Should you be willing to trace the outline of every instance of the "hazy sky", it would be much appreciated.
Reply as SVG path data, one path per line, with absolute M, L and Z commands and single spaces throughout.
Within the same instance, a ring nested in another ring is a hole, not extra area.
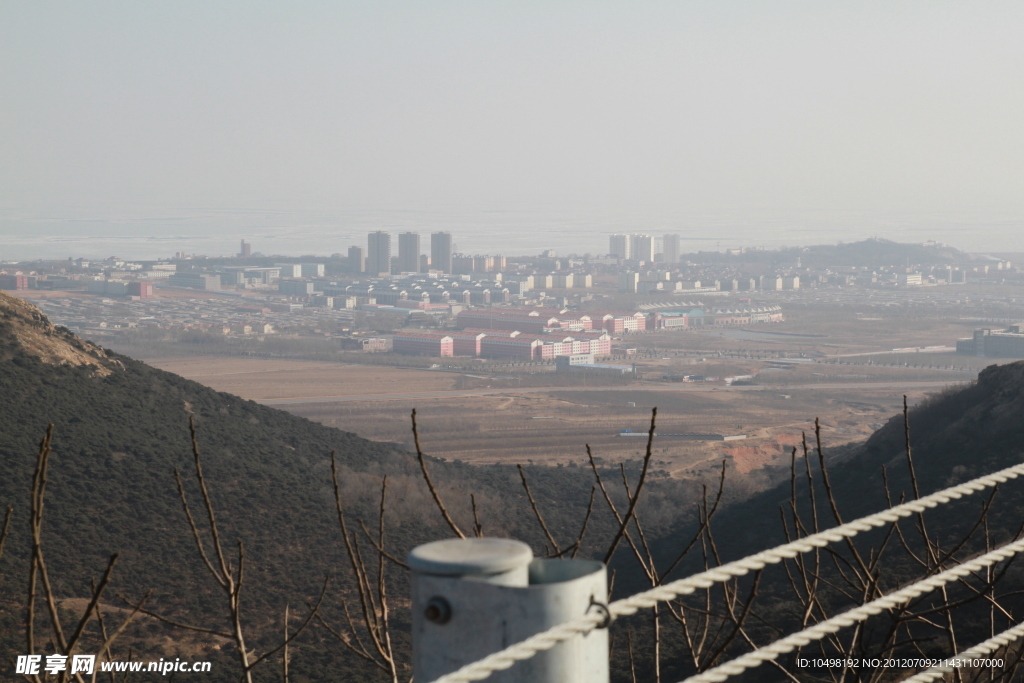
M 975 224 L 979 233 L 957 246 L 1024 248 L 1024 2 L 857 1 L 487 2 L 227 2 L 60 2 L 0 0 L 0 220 L 0 229 L 13 235 L 37 219 L 143 219 L 203 209 L 271 209 L 278 212 L 431 211 L 471 218 L 480 211 L 528 211 L 530 215 L 601 217 L 603 226 L 688 229 L 708 221 L 746 226 L 748 232 L 783 221 L 851 226 L 851 237 L 886 233 L 886 225 Z M 835 241 L 834 229 L 818 241 Z

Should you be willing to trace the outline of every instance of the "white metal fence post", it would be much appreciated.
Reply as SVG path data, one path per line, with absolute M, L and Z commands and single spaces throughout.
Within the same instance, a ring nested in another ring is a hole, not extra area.
M 419 683 L 427 683 L 513 644 L 587 612 L 594 602 L 604 604 L 607 599 L 606 567 L 600 562 L 585 560 L 535 559 L 528 545 L 514 540 L 491 538 L 467 538 L 433 542 L 415 548 L 408 557 L 412 573 L 412 634 L 414 679 Z M 599 629 L 570 640 L 487 678 L 495 683 L 608 683 L 608 629 Z

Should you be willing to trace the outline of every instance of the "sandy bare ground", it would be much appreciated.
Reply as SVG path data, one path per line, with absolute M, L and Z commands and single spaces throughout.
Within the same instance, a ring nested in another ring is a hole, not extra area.
M 904 392 L 914 401 L 941 387 L 902 381 L 762 387 L 704 387 L 647 383 L 621 387 L 582 388 L 456 389 L 459 374 L 407 369 L 300 361 L 210 357 L 154 359 L 148 363 L 223 391 L 270 404 L 327 425 L 354 432 L 366 438 L 412 446 L 409 412 L 418 409 L 423 448 L 432 455 L 479 464 L 492 463 L 585 464 L 585 443 L 591 445 L 595 455 L 613 463 L 642 456 L 645 439 L 618 437 L 619 430 L 646 431 L 652 406 L 659 408 L 658 433 L 706 432 L 749 435 L 744 442 L 696 442 L 667 438 L 656 440 L 655 466 L 675 476 L 700 475 L 728 460 L 736 471 L 745 474 L 787 458 L 789 449 L 799 441 L 801 431 L 812 430 L 814 417 L 821 418 L 826 444 L 832 446 L 865 438 L 899 410 Z
M 454 374 L 420 370 L 306 361 L 212 357 L 197 357 L 146 359 L 148 364 L 196 381 L 215 389 L 253 400 L 268 399 L 298 399 L 345 395 L 366 396 L 422 392 L 443 391 L 453 388 L 457 378 Z
M 313 420 L 371 438 L 412 447 L 408 417 L 412 407 L 418 410 L 423 448 L 433 455 L 475 463 L 585 463 L 585 444 L 590 444 L 595 454 L 611 462 L 641 457 L 646 439 L 619 437 L 619 430 L 647 431 L 651 407 L 659 407 L 657 434 L 700 432 L 749 435 L 746 440 L 727 442 L 697 442 L 667 437 L 656 439 L 656 465 L 674 475 L 685 476 L 730 459 L 738 472 L 751 472 L 787 455 L 790 448 L 799 442 L 801 431 L 813 431 L 813 418 L 820 417 L 826 445 L 833 446 L 864 439 L 900 409 L 903 393 L 888 389 L 856 387 L 852 390 L 788 389 L 784 395 L 772 391 L 664 392 L 645 391 L 641 386 L 590 392 L 552 389 L 545 393 L 533 392 L 382 401 L 297 403 L 279 406 Z M 912 402 L 924 395 L 924 391 L 909 392 Z

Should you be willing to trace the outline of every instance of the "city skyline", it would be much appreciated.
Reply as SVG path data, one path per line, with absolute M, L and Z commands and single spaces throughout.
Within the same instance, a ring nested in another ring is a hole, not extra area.
M 760 246 L 833 242 L 882 234 L 904 242 L 934 239 L 980 250 L 1024 251 L 1024 130 L 1017 124 L 1024 113 L 1024 47 L 1016 29 L 1024 23 L 1024 5 L 1003 1 L 973 5 L 917 1 L 822 4 L 801 0 L 776 9 L 740 0 L 705 6 L 659 2 L 628 10 L 607 5 L 576 13 L 563 6 L 473 7 L 444 3 L 431 7 L 309 6 L 299 13 L 271 7 L 237 13 L 199 4 L 91 10 L 26 3 L 10 7 L 0 28 L 0 149 L 0 258 L 32 258 L 60 247 L 90 257 L 104 245 L 132 258 L 174 239 L 174 249 L 230 255 L 241 237 L 281 243 L 272 253 L 305 253 L 339 231 L 351 235 L 327 253 L 342 251 L 371 229 L 452 231 L 467 254 L 484 251 L 487 240 L 504 233 L 494 251 L 522 254 L 526 245 L 598 253 L 608 233 L 677 232 Z
M 1024 365 L 1024 2 L 942 0 L 553 2 L 113 2 L 4 2 L 0 28 L 0 407 L 3 411 L 0 564 L 6 667 L 34 682 L 113 672 L 208 672 L 210 683 L 467 679 L 575 683 L 711 679 L 788 680 L 947 678 L 1016 680 L 1024 675 L 1024 580 L 1011 561 L 1024 550 L 1017 524 Z

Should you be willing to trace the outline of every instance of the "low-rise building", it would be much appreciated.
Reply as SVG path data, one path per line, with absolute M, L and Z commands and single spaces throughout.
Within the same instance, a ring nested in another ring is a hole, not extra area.
M 136 281 L 128 283 L 127 294 L 131 296 L 137 296 L 144 299 L 152 298 L 154 295 L 153 283 L 146 281 Z
M 555 357 L 556 371 L 566 371 L 572 366 L 588 364 L 593 364 L 595 359 L 594 354 L 588 353 L 560 355 Z
M 535 311 L 528 312 L 512 311 L 506 309 L 480 309 L 476 310 L 464 310 L 457 315 L 457 325 L 461 328 L 485 328 L 515 330 L 540 333 L 546 328 L 559 326 L 558 318 L 541 314 Z
M 278 291 L 283 294 L 291 296 L 312 296 L 314 289 L 314 283 L 306 280 L 292 279 L 282 279 L 278 281 Z
M 168 277 L 168 283 L 172 286 L 189 288 L 212 291 L 216 291 L 220 289 L 220 278 L 218 275 L 192 272 L 179 272 L 173 274 Z
M 373 352 L 378 351 L 387 351 L 389 348 L 388 339 L 381 337 L 373 337 L 371 338 L 365 338 L 360 340 L 362 348 L 365 351 Z
M 573 273 L 556 273 L 552 275 L 552 287 L 556 289 L 566 289 L 573 288 L 575 279 Z
M 482 340 L 488 335 L 483 332 L 478 332 L 460 331 L 451 333 L 453 340 L 453 355 L 464 356 L 480 357 L 482 352 Z
M 0 276 L 0 289 L 7 290 L 27 290 L 29 287 L 29 281 L 28 276 L 19 274 L 4 274 Z
M 595 327 L 599 326 L 611 334 L 620 334 L 628 332 L 638 332 L 647 330 L 646 317 L 642 312 L 630 313 L 603 312 L 605 313 L 590 313 Z
M 1024 358 L 1024 323 L 1018 323 L 1001 332 L 993 332 L 988 329 L 975 330 L 973 337 L 957 340 L 956 351 L 959 354 L 981 357 L 1004 358 Z
M 923 283 L 922 274 L 918 272 L 913 273 L 897 273 L 897 282 L 899 286 L 921 286 Z
M 392 347 L 395 352 L 417 355 L 427 355 L 435 357 L 449 357 L 454 355 L 454 340 L 450 334 L 439 332 L 404 332 L 393 335 Z
M 481 341 L 481 356 L 491 358 L 507 358 L 525 361 L 536 360 L 536 349 L 542 345 L 541 341 L 533 337 L 529 338 L 522 338 L 518 335 L 513 337 L 485 336 Z

